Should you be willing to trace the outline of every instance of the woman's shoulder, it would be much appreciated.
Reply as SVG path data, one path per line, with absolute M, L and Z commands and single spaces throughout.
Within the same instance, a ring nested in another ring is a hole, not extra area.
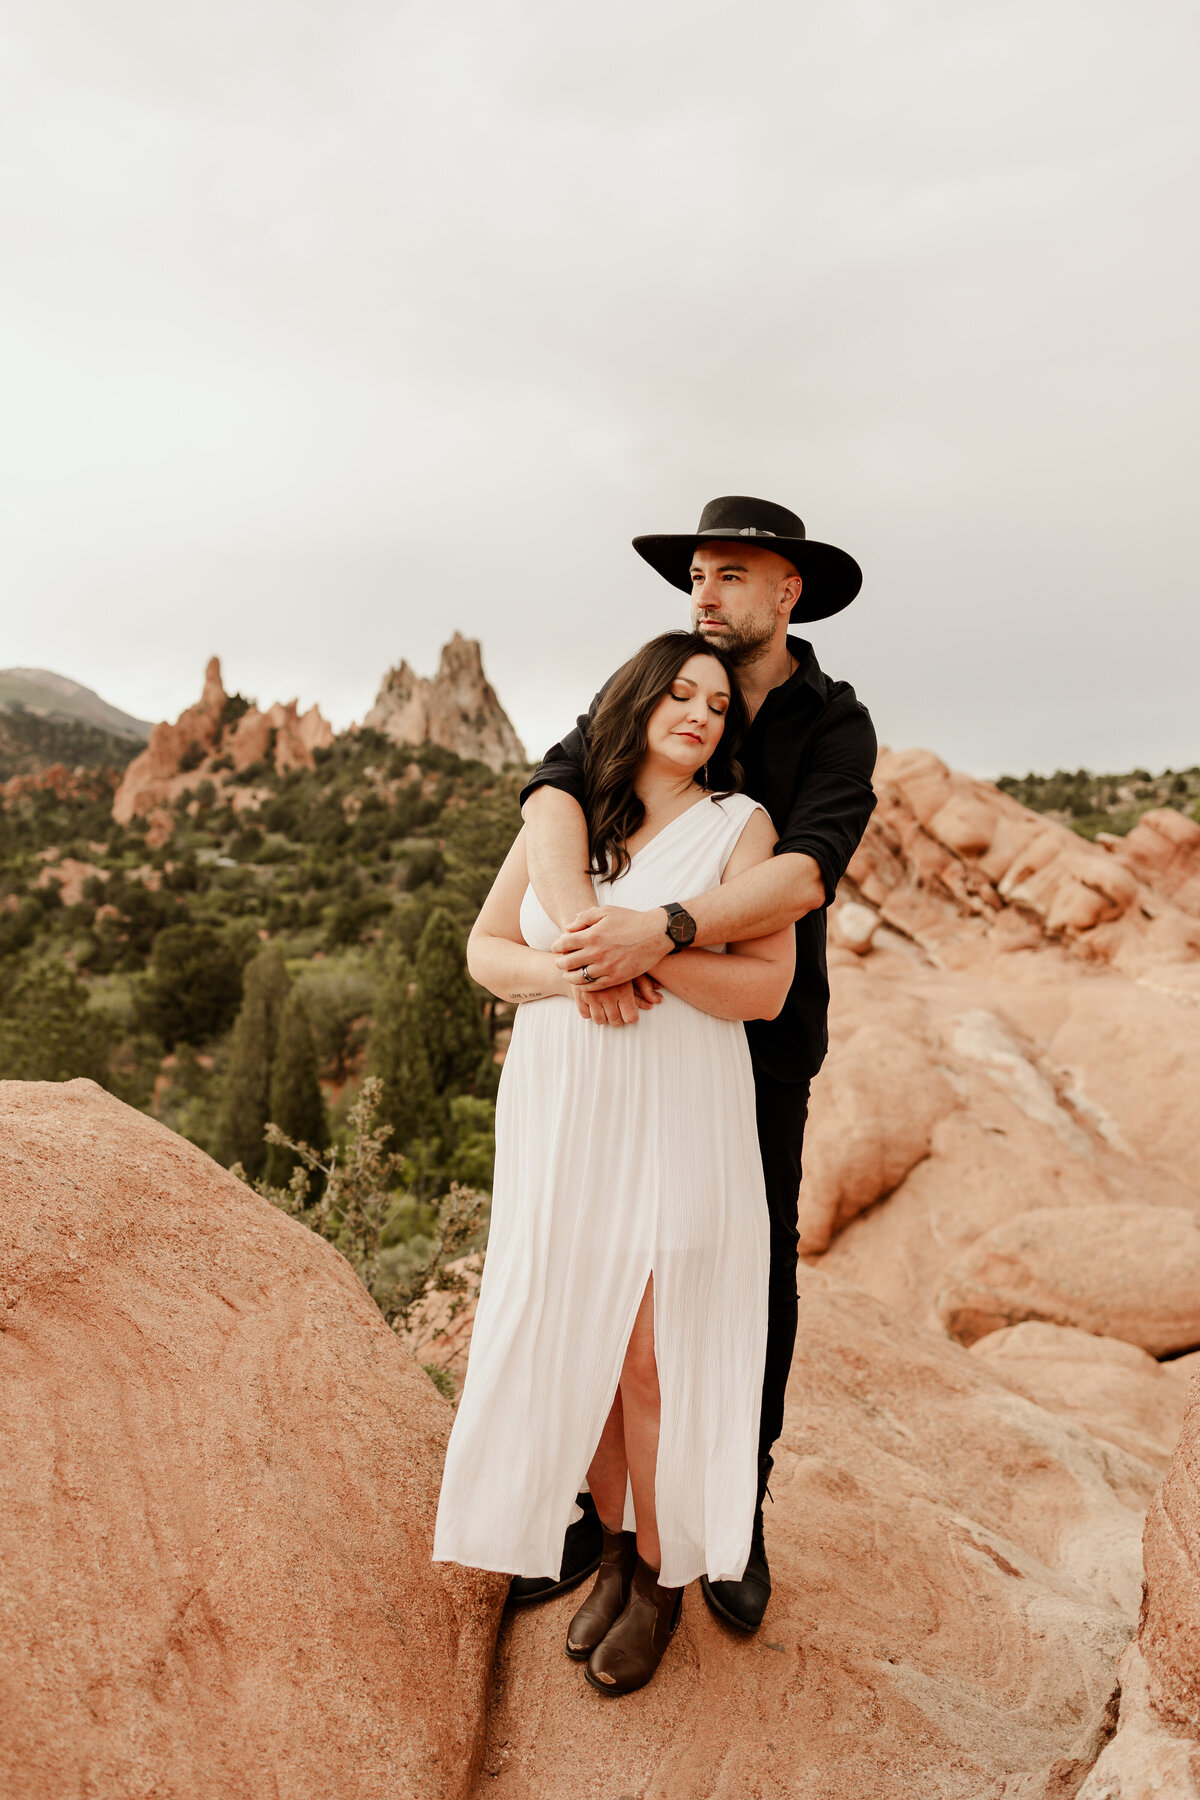
M 760 803 L 744 793 L 735 792 L 711 796 L 712 804 L 717 807 L 730 824 L 744 826 L 756 811 L 767 812 Z

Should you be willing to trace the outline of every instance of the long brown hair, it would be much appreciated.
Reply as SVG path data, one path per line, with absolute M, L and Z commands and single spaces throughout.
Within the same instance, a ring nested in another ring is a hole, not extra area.
M 728 656 L 698 633 L 675 629 L 653 638 L 619 669 L 603 692 L 589 726 L 585 765 L 585 809 L 588 825 L 591 872 L 614 879 L 630 866 L 627 842 L 645 820 L 645 809 L 634 788 L 637 770 L 647 749 L 647 725 L 656 707 L 669 690 L 684 664 L 696 654 L 716 659 L 729 677 L 730 695 L 722 735 L 707 764 L 706 786 L 718 794 L 738 790 L 743 776 L 736 756 L 750 719 L 737 682 L 735 669 Z

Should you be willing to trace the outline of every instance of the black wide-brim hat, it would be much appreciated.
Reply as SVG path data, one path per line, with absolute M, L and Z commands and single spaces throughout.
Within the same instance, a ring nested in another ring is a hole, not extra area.
M 710 539 L 744 540 L 782 556 L 792 563 L 803 582 L 802 593 L 790 616 L 795 624 L 831 617 L 852 603 L 862 585 L 862 571 L 852 556 L 835 546 L 807 538 L 802 520 L 789 510 L 770 502 L 745 496 L 725 496 L 712 500 L 704 507 L 697 530 L 691 534 L 645 535 L 634 538 L 633 546 L 643 558 L 673 585 L 690 593 L 692 586 L 690 568 L 696 546 Z

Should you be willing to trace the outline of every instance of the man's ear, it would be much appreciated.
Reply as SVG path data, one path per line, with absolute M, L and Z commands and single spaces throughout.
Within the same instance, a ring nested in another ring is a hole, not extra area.
M 797 574 L 784 579 L 781 585 L 780 598 L 781 611 L 785 600 L 788 614 L 800 599 L 803 583 L 801 577 Z

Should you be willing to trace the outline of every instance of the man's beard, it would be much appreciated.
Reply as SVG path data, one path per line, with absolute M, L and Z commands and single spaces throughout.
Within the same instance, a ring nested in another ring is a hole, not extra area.
M 758 659 L 774 640 L 776 624 L 775 617 L 773 613 L 760 618 L 751 618 L 736 622 L 721 614 L 720 621 L 724 628 L 723 632 L 713 640 L 723 650 L 735 667 L 750 663 Z M 693 619 L 693 628 L 698 629 L 701 619 L 713 615 L 696 613 Z

